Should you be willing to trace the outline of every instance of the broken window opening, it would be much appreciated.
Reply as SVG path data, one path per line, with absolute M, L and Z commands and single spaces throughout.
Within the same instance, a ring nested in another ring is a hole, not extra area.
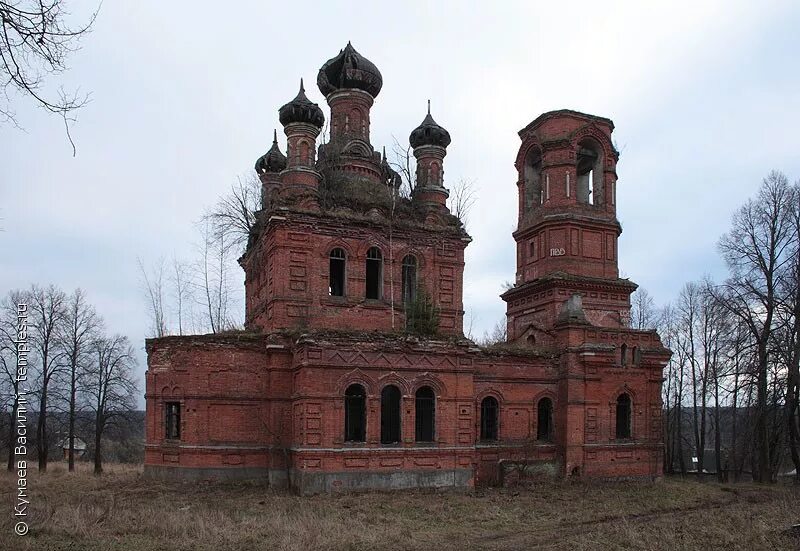
M 330 254 L 329 283 L 329 292 L 330 296 L 345 296 L 345 275 L 346 259 L 344 250 L 340 248 L 334 248 Z
M 551 441 L 553 432 L 553 411 L 552 400 L 549 398 L 543 398 L 538 402 L 537 413 L 537 440 Z
M 181 433 L 181 426 L 180 419 L 181 417 L 180 402 L 165 402 L 165 409 L 166 416 L 165 421 L 165 425 L 166 431 L 164 436 L 168 439 L 180 439 Z
M 402 265 L 402 299 L 404 304 L 411 304 L 416 300 L 417 290 L 417 259 L 412 255 L 407 255 L 403 258 Z
M 528 154 L 526 158 L 523 171 L 524 183 L 524 207 L 526 212 L 531 208 L 543 204 L 544 200 L 541 178 L 542 163 L 541 152 L 537 149 L 533 149 Z
M 617 398 L 616 413 L 616 439 L 627 439 L 631 438 L 631 422 L 632 418 L 631 413 L 631 399 L 629 395 L 624 393 Z
M 389 385 L 384 388 L 381 393 L 381 444 L 395 444 L 400 442 L 401 438 L 401 419 L 400 415 L 401 399 L 401 394 L 399 389 L 393 385 Z
M 433 442 L 435 439 L 435 395 L 433 391 L 430 387 L 425 386 L 417 390 L 415 398 L 415 409 L 416 441 L 421 442 Z
M 353 384 L 348 387 L 345 392 L 345 441 L 352 442 L 365 442 L 366 430 L 366 393 L 363 387 L 358 384 Z
M 367 251 L 366 270 L 366 299 L 381 299 L 382 268 L 383 266 L 382 252 L 376 247 L 372 247 Z
M 578 149 L 576 175 L 576 197 L 579 202 L 591 205 L 598 205 L 602 203 L 602 158 L 599 147 L 592 140 L 585 140 L 579 145 Z
M 483 399 L 481 403 L 481 440 L 497 441 L 498 437 L 498 428 L 499 406 L 496 398 L 490 396 Z

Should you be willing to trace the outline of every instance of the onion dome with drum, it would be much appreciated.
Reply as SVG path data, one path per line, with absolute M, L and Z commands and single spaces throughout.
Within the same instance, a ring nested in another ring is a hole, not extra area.
M 409 139 L 410 145 L 414 148 L 429 145 L 437 146 L 445 148 L 451 143 L 451 138 L 449 132 L 444 128 L 435 122 L 430 113 L 430 102 L 429 102 L 427 115 L 421 124 L 411 132 Z
M 321 129 L 325 120 L 324 114 L 317 104 L 310 101 L 305 94 L 302 78 L 299 92 L 293 100 L 279 108 L 279 119 L 281 124 L 285 126 L 292 123 L 307 123 Z
M 326 62 L 319 71 L 317 79 L 318 88 L 326 97 L 337 90 L 346 89 L 357 89 L 368 93 L 374 98 L 378 95 L 382 87 L 383 82 L 381 73 L 375 65 L 356 51 L 348 41 L 347 46 L 335 57 Z
M 262 156 L 258 158 L 255 164 L 255 170 L 258 174 L 269 173 L 275 173 L 280 172 L 286 168 L 287 164 L 287 158 L 281 151 L 277 141 L 277 133 L 275 130 L 273 143 L 270 149 Z

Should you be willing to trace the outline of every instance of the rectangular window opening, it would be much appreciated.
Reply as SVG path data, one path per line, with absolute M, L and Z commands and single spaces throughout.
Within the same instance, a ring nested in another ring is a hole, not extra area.
M 180 439 L 181 424 L 180 423 L 180 402 L 166 402 L 165 406 L 166 418 L 165 420 L 166 424 L 166 431 L 165 435 L 167 439 Z

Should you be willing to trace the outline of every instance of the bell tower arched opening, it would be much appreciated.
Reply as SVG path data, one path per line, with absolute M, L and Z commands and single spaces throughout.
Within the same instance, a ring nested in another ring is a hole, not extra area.
M 599 145 L 592 140 L 583 140 L 578 144 L 576 174 L 577 178 L 576 187 L 576 197 L 578 202 L 591 205 L 601 205 L 603 196 L 603 173 L 602 150 Z

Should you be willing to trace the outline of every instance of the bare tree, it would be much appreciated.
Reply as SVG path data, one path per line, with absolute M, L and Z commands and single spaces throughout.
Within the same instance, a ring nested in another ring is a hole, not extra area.
M 142 285 L 144 289 L 148 307 L 148 314 L 150 318 L 151 326 L 150 336 L 161 338 L 167 334 L 167 330 L 164 305 L 164 262 L 163 258 L 158 260 L 149 273 L 141 259 L 137 258 L 140 271 Z
M 112 337 L 99 337 L 92 344 L 94 359 L 86 373 L 86 387 L 89 398 L 89 406 L 94 414 L 94 472 L 97 476 L 103 472 L 102 440 L 104 431 L 118 419 L 126 415 L 135 408 L 135 395 L 137 387 L 134 375 L 136 363 L 134 353 L 126 336 L 116 335 Z
M 8 390 L 8 399 L 3 402 L 3 412 L 10 406 L 10 427 L 14 425 L 16 419 L 19 403 L 20 380 L 17 375 L 18 363 L 21 354 L 20 345 L 17 341 L 18 337 L 19 312 L 18 308 L 20 304 L 28 305 L 29 301 L 26 291 L 15 290 L 8 293 L 0 303 L 0 367 L 2 367 L 3 385 Z M 16 435 L 14 430 L 10 428 L 8 433 L 8 448 L 7 469 L 11 471 L 15 470 L 14 457 L 14 444 Z
M 388 163 L 401 177 L 401 184 L 399 190 L 399 195 L 404 198 L 411 198 L 413 192 L 416 186 L 416 159 L 413 154 L 413 151 L 410 145 L 403 146 L 394 135 L 393 137 L 392 154 L 393 160 Z
M 491 331 L 486 331 L 484 334 L 482 339 L 480 339 L 479 344 L 483 346 L 491 346 L 497 344 L 501 344 L 507 342 L 507 322 L 505 316 L 495 324 L 495 325 Z
M 468 222 L 470 213 L 477 200 L 477 191 L 473 180 L 461 178 L 453 185 L 448 199 L 450 212 L 454 215 L 461 221 L 466 229 Z
M 765 178 L 756 198 L 750 200 L 734 214 L 731 230 L 720 239 L 719 247 L 732 274 L 717 295 L 728 310 L 744 322 L 757 346 L 755 447 L 756 451 L 754 479 L 760 482 L 770 482 L 774 448 L 771 444 L 768 427 L 769 371 L 772 334 L 775 327 L 780 278 L 791 258 L 790 254 L 793 234 L 789 215 L 792 195 L 786 175 L 773 171 Z
M 61 328 L 59 338 L 61 347 L 64 353 L 67 372 L 69 379 L 67 383 L 68 421 L 68 471 L 74 472 L 76 408 L 79 380 L 85 369 L 91 352 L 90 345 L 97 336 L 98 331 L 102 329 L 102 320 L 97 314 L 93 306 L 88 303 L 84 291 L 78 288 L 66 299 L 64 321 Z
M 215 240 L 219 241 L 227 249 L 235 248 L 240 253 L 247 243 L 251 231 L 257 220 L 257 214 L 261 207 L 261 182 L 255 174 L 243 178 L 239 177 L 228 193 L 220 198 L 214 206 L 205 213 L 201 221 L 202 225 L 206 227 Z
M 78 47 L 79 40 L 88 33 L 95 20 L 97 12 L 93 13 L 86 24 L 76 27 L 68 26 L 64 0 L 0 0 L 0 24 L 2 28 L 0 35 L 0 72 L 2 76 L 2 87 L 7 99 L 11 90 L 31 98 L 41 107 L 62 117 L 68 137 L 75 153 L 75 147 L 69 134 L 69 123 L 75 119 L 69 116 L 88 102 L 88 96 L 77 91 L 70 93 L 60 88 L 57 98 L 50 97 L 42 91 L 46 75 L 59 74 L 67 69 L 66 60 Z M 16 125 L 17 121 L 8 103 L 0 108 L 0 116 Z
M 229 278 L 229 268 L 231 248 L 226 245 L 224 233 L 217 233 L 207 221 L 200 229 L 201 233 L 200 257 L 196 271 L 197 277 L 197 283 L 203 304 L 207 326 L 213 334 L 232 328 L 233 324 L 229 317 L 231 294 Z
M 658 312 L 654 300 L 645 288 L 639 287 L 631 296 L 631 327 L 635 329 L 644 330 L 652 329 L 656 327 L 658 323 Z
M 184 335 L 184 319 L 187 313 L 192 298 L 191 275 L 189 267 L 184 263 L 178 260 L 177 257 L 173 256 L 171 270 L 170 281 L 172 285 L 172 298 L 174 302 L 174 314 L 178 324 L 178 335 Z
M 63 292 L 52 285 L 46 288 L 42 288 L 34 285 L 29 294 L 31 303 L 29 307 L 31 318 L 29 322 L 32 329 L 32 340 L 40 362 L 38 391 L 40 400 L 37 427 L 37 448 L 39 467 L 39 471 L 46 471 L 48 460 L 49 444 L 47 418 L 48 408 L 48 394 L 52 380 L 63 368 L 63 355 L 58 346 L 57 338 L 65 319 L 66 296 Z
M 776 348 L 786 368 L 786 426 L 790 456 L 795 468 L 795 482 L 800 484 L 800 181 L 791 188 L 789 204 L 789 222 L 791 231 L 790 261 L 778 289 L 780 301 L 777 313 L 779 320 L 779 328 Z

